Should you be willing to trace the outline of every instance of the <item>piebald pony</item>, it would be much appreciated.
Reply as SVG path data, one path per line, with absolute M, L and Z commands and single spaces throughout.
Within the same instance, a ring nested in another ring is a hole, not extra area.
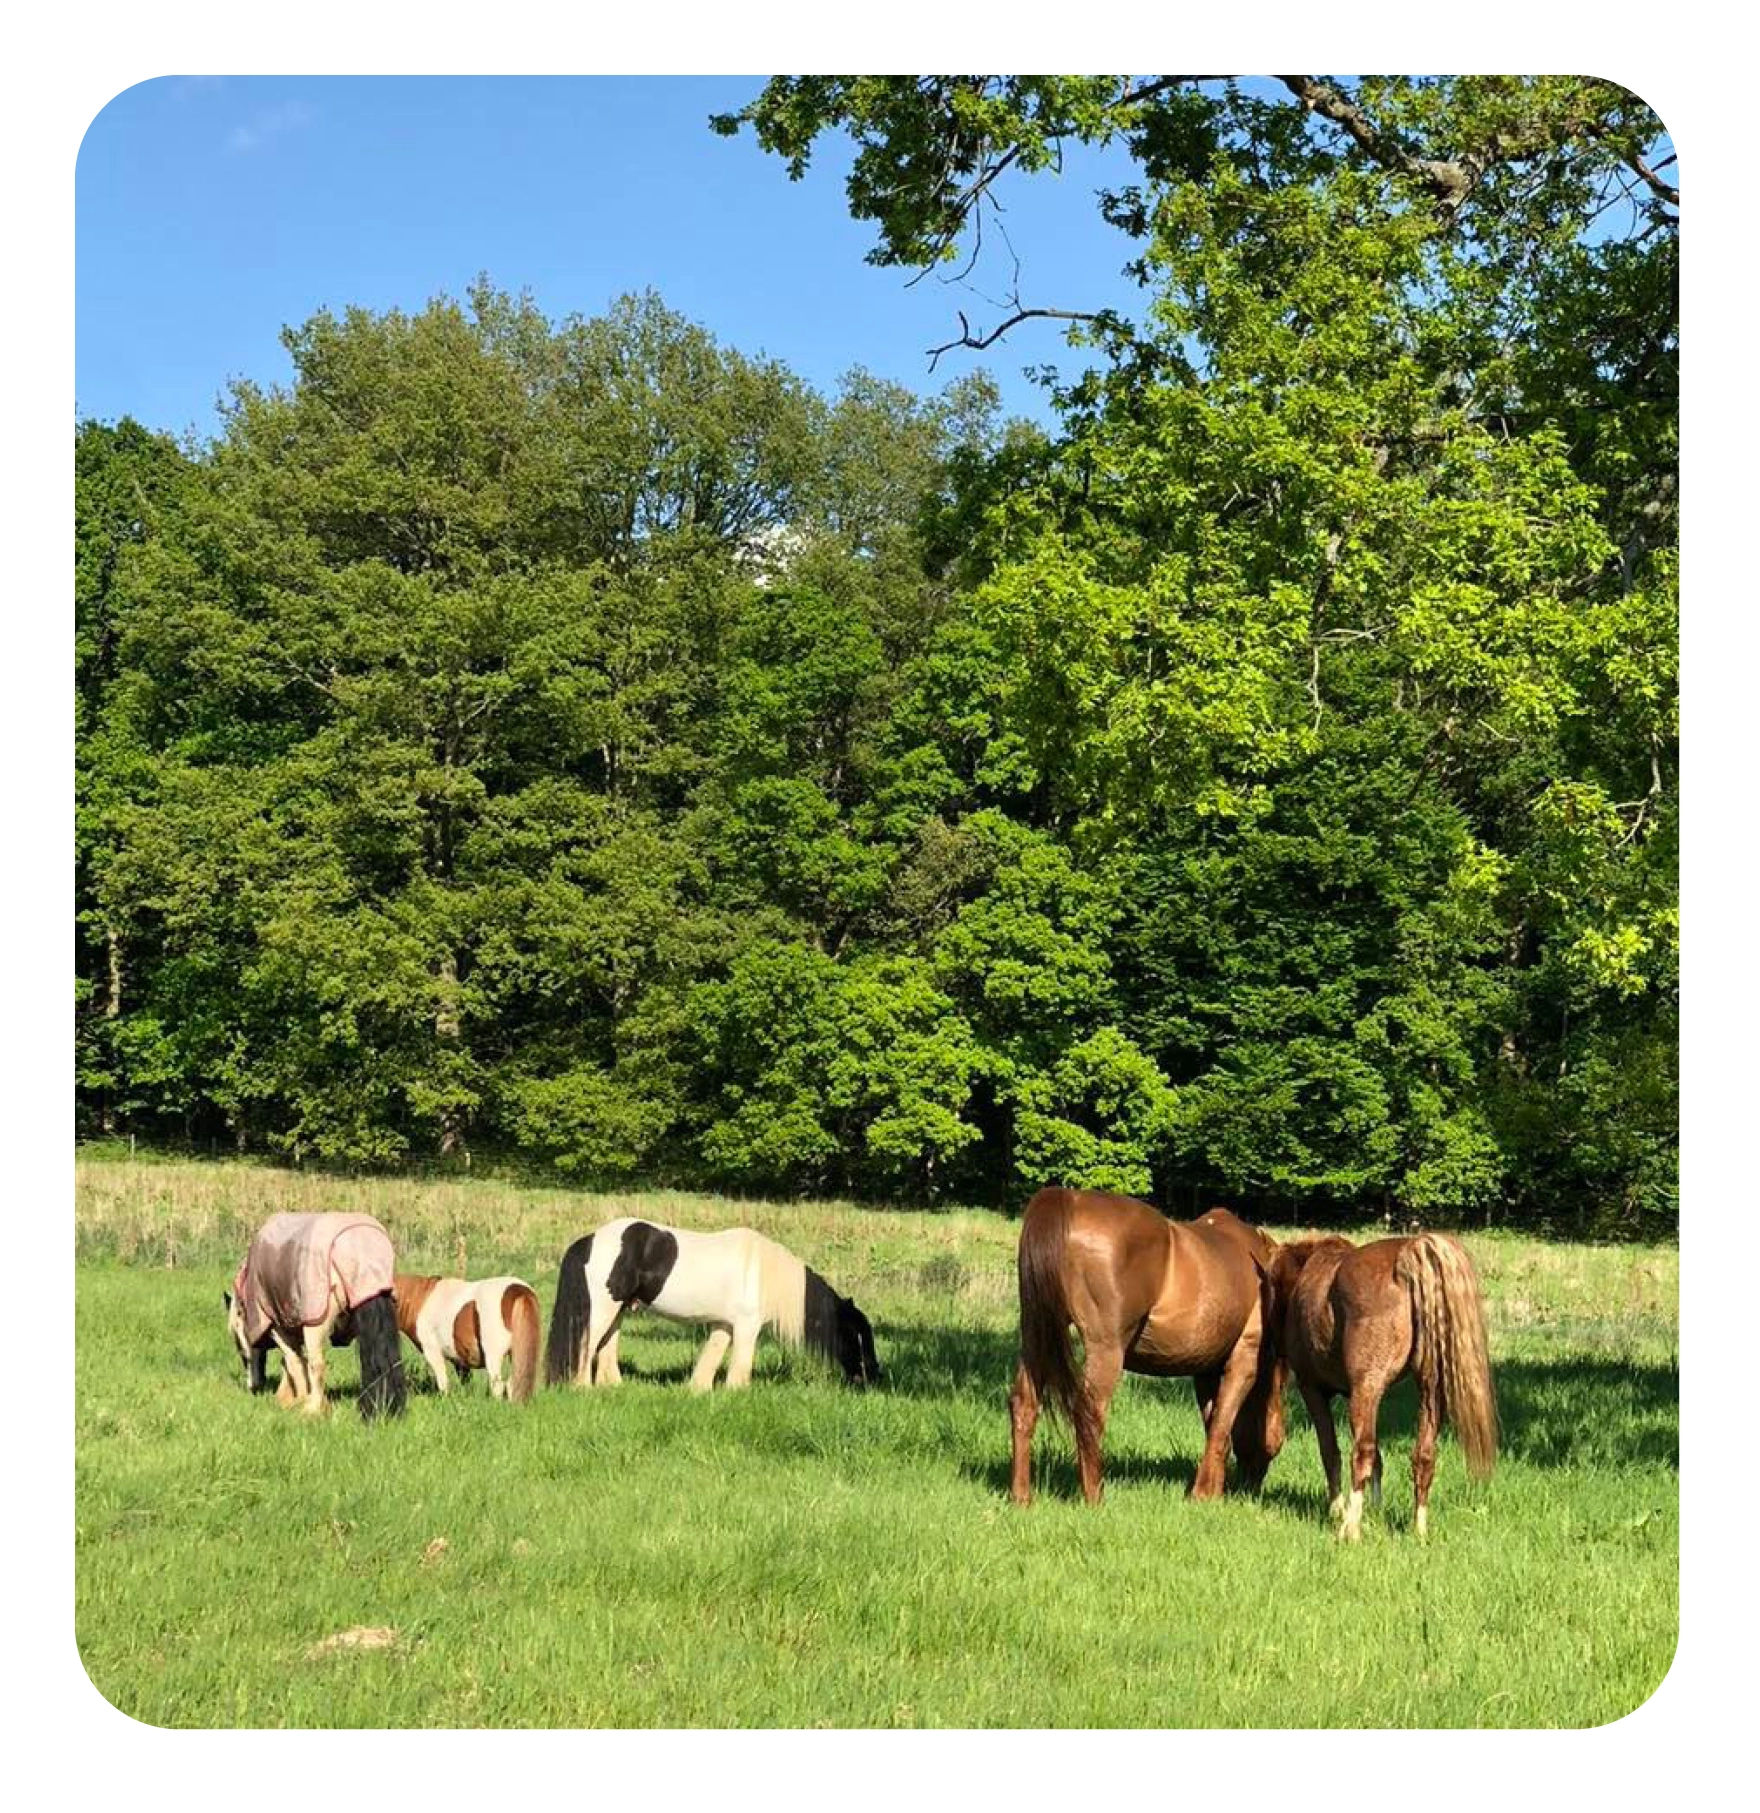
M 689 1380 L 692 1390 L 709 1391 L 725 1358 L 728 1389 L 743 1388 L 750 1380 L 757 1337 L 767 1325 L 786 1346 L 808 1349 L 840 1367 L 847 1383 L 863 1386 L 882 1379 L 868 1318 L 780 1244 L 747 1227 L 702 1234 L 620 1217 L 572 1244 L 562 1262 L 547 1351 L 547 1379 L 589 1386 L 619 1383 L 618 1338 L 623 1316 L 631 1305 L 643 1305 L 672 1320 L 710 1324 L 711 1332 Z

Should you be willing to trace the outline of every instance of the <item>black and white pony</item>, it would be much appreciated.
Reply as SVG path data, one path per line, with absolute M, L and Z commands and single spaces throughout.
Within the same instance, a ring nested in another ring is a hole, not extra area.
M 631 1218 L 619 1218 L 573 1243 L 562 1262 L 546 1353 L 547 1382 L 605 1386 L 619 1382 L 618 1336 L 624 1314 L 632 1304 L 647 1307 L 672 1320 L 709 1324 L 712 1331 L 691 1375 L 691 1389 L 708 1392 L 729 1352 L 726 1386 L 732 1390 L 749 1384 L 758 1334 L 768 1325 L 786 1346 L 806 1349 L 839 1366 L 847 1383 L 859 1386 L 880 1382 L 882 1375 L 868 1318 L 797 1257 L 757 1231 L 741 1227 L 708 1234 L 674 1229 Z

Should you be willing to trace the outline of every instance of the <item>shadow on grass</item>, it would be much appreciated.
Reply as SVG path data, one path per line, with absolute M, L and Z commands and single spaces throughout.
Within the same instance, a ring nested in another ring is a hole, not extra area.
M 1676 1365 L 1572 1356 L 1554 1360 L 1508 1359 L 1494 1367 L 1503 1455 L 1513 1462 L 1541 1467 L 1660 1466 L 1679 1471 L 1679 1374 Z M 1012 1331 L 891 1324 L 879 1332 L 890 1390 L 914 1398 L 966 1397 L 993 1401 L 1005 1431 L 1007 1398 L 1018 1359 L 1018 1343 Z M 1416 1430 L 1416 1387 L 1409 1378 L 1394 1387 L 1381 1406 L 1377 1432 L 1384 1445 L 1409 1447 Z M 1107 1463 L 1109 1477 L 1159 1479 L 1188 1488 L 1197 1457 L 1134 1457 L 1127 1454 Z M 1313 1437 L 1301 1399 L 1292 1387 L 1285 1401 L 1289 1443 L 1313 1448 Z M 1007 1490 L 1007 1460 L 980 1472 Z M 1348 1446 L 1348 1421 L 1342 1400 L 1335 1403 L 1335 1422 Z M 1067 1461 L 1070 1489 L 1075 1491 L 1073 1458 Z M 1190 1386 L 1171 1381 L 1172 1388 L 1188 1394 Z M 1046 1475 L 1055 1490 L 1058 1474 Z
M 1238 1484 L 1232 1461 L 1225 1496 L 1231 1501 L 1248 1501 L 1302 1522 L 1325 1520 L 1326 1500 L 1317 1461 L 1311 1486 L 1298 1477 L 1293 1467 L 1285 1480 L 1275 1476 L 1288 1458 L 1288 1449 L 1260 1490 L 1252 1491 Z M 1129 1451 L 1104 1456 L 1103 1485 L 1156 1485 L 1183 1497 L 1188 1494 L 1197 1468 L 1197 1454 L 1171 1453 L 1159 1456 Z M 1034 1448 L 1033 1497 L 1080 1503 L 1081 1488 L 1072 1445 L 1060 1426 L 1042 1421 Z M 964 1461 L 958 1471 L 1004 1498 L 1011 1490 L 1011 1463 L 1007 1453 L 985 1462 Z

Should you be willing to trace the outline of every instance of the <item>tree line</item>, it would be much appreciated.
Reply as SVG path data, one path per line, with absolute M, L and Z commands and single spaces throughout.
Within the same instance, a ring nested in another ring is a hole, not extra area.
M 89 420 L 76 428 L 77 1090 L 79 1125 L 355 1164 L 511 1152 L 569 1175 L 1004 1202 L 1056 1180 L 1312 1218 L 1389 1212 L 1654 1234 L 1675 1223 L 1678 978 L 1675 208 L 1641 101 L 1573 79 L 1291 85 L 1289 95 L 1189 78 L 781 78 L 733 120 L 799 166 L 828 129 L 856 136 L 851 208 L 879 224 L 882 262 L 963 257 L 1002 172 L 1044 169 L 1068 137 L 1124 142 L 1142 182 L 1099 201 L 1128 244 L 1144 308 L 1077 322 L 1078 374 L 1048 374 L 1056 428 L 1003 419 L 994 386 L 970 373 L 926 397 L 856 371 L 829 397 L 642 295 L 562 322 L 487 283 L 413 313 L 325 312 L 285 334 L 291 382 L 235 385 L 209 443 Z

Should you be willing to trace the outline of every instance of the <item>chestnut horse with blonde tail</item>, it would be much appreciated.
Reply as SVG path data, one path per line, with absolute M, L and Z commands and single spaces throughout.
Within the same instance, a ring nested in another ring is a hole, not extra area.
M 1275 1243 L 1225 1209 L 1215 1209 L 1193 1222 L 1171 1222 L 1146 1202 L 1096 1191 L 1049 1187 L 1036 1193 L 1024 1212 L 1018 1259 L 1021 1314 L 1021 1357 L 1011 1398 L 1013 1499 L 1029 1502 L 1031 1443 L 1042 1404 L 1060 1413 L 1074 1433 L 1082 1491 L 1090 1505 L 1101 1498 L 1101 1451 L 1109 1403 L 1122 1372 L 1193 1377 L 1206 1435 L 1205 1448 L 1190 1489 L 1194 1499 L 1221 1495 L 1231 1437 L 1244 1483 L 1257 1488 L 1283 1442 L 1282 1371 L 1268 1334 L 1269 1268 Z M 1078 1376 L 1071 1346 L 1072 1323 L 1082 1337 L 1085 1358 Z
M 1330 1504 L 1342 1540 L 1360 1540 L 1365 1488 L 1380 1502 L 1381 1459 L 1376 1429 L 1380 1404 L 1387 1389 L 1410 1372 L 1418 1382 L 1418 1417 L 1412 1461 L 1416 1534 L 1424 1538 L 1438 1435 L 1445 1420 L 1454 1427 L 1474 1478 L 1490 1476 L 1497 1450 L 1497 1416 L 1480 1290 L 1471 1260 L 1459 1242 L 1441 1233 L 1379 1240 L 1359 1248 L 1334 1235 L 1279 1246 L 1272 1264 L 1275 1336 L 1281 1357 L 1293 1373 L 1316 1431 Z M 1345 1499 L 1331 1399 L 1347 1397 L 1353 1440 L 1350 1495 Z

